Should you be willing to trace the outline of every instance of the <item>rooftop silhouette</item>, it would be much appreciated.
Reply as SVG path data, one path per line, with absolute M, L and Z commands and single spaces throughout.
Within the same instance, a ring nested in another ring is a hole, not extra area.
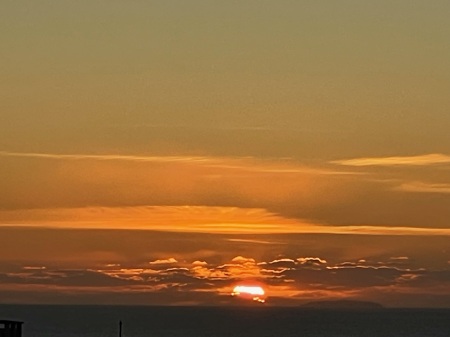
M 18 321 L 6 320 L 0 320 L 0 337 L 21 337 L 22 335 L 22 326 L 23 322 Z

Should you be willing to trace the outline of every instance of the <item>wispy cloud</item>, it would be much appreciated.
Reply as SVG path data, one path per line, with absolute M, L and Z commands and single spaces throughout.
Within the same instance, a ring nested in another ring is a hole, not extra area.
M 321 268 L 328 263 L 327 262 L 327 261 L 323 259 L 316 257 L 302 257 L 297 259 L 298 263 L 303 266 L 307 267 L 316 268 Z
M 443 154 L 425 154 L 427 155 L 409 156 L 379 157 L 369 157 L 349 159 L 340 160 L 332 161 L 331 163 L 340 165 L 351 166 L 358 166 L 356 167 L 365 166 L 422 166 L 442 164 L 450 164 L 450 156 Z
M 446 194 L 450 194 L 450 184 L 435 184 L 419 182 L 409 182 L 396 187 L 394 190 L 399 191 L 407 192 L 424 193 L 433 193 Z
M 39 158 L 43 159 L 88 160 L 120 161 L 143 162 L 195 162 L 199 163 L 210 162 L 208 163 L 215 162 L 212 158 L 191 156 L 144 156 L 126 155 L 104 154 L 99 155 L 91 154 L 65 154 L 43 153 L 17 152 L 0 151 L 0 156 L 7 157 Z
M 388 259 L 392 260 L 397 261 L 402 261 L 409 260 L 409 257 L 405 256 L 399 256 L 397 257 L 391 257 Z
M 57 160 L 78 161 L 84 160 L 105 161 L 117 161 L 130 162 L 188 164 L 205 167 L 229 170 L 234 170 L 263 173 L 294 174 L 340 175 L 362 175 L 357 172 L 342 171 L 302 165 L 288 158 L 281 158 L 263 159 L 251 157 L 224 157 L 202 156 L 162 156 L 109 154 L 66 154 L 48 153 L 20 152 L 0 151 L 0 157 L 7 157 L 28 158 Z
M 190 207 L 160 206 L 153 206 L 149 207 L 96 207 L 65 209 L 53 209 L 6 211 L 0 211 L 0 226 L 60 228 L 149 230 L 156 231 L 193 233 L 236 234 L 291 234 L 296 233 L 329 234 L 384 235 L 401 235 L 450 236 L 450 228 L 435 228 L 372 226 L 338 226 L 324 225 L 300 219 L 291 219 L 269 212 L 265 209 L 226 207 L 212 207 L 202 206 Z

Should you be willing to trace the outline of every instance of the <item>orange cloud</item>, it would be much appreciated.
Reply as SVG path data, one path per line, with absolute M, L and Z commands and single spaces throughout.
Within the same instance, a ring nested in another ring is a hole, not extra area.
M 197 206 L 219 206 L 247 208 L 268 208 L 286 211 L 286 209 L 298 209 L 298 205 L 309 209 L 337 201 L 341 202 L 349 198 L 348 183 L 353 183 L 358 173 L 320 167 L 306 166 L 289 159 L 277 160 L 264 160 L 253 158 L 173 156 L 95 155 L 79 154 L 26 153 L 0 152 L 0 157 L 9 164 L 2 168 L 3 175 L 14 179 L 3 179 L 4 188 L 11 192 L 6 195 L 0 195 L 0 203 L 4 209 L 73 208 L 88 207 L 94 205 L 109 207 L 150 205 L 161 206 L 169 205 L 178 206 L 188 205 Z M 25 160 L 30 166 L 42 168 L 34 171 L 21 169 Z
M 76 160 L 81 161 L 113 161 L 151 163 L 181 163 L 216 168 L 221 168 L 233 170 L 240 170 L 267 173 L 286 173 L 290 174 L 295 173 L 317 174 L 330 175 L 359 175 L 362 173 L 346 171 L 340 171 L 321 168 L 314 168 L 300 165 L 294 161 L 288 159 L 264 160 L 251 157 L 218 157 L 196 156 L 159 156 L 100 154 L 66 154 L 44 153 L 18 152 L 0 151 L 0 157 L 12 157 L 36 159 L 47 159 L 72 161 Z
M 332 161 L 331 163 L 336 164 L 348 166 L 421 166 L 441 164 L 450 164 L 450 156 L 443 154 L 425 154 L 427 155 L 409 156 L 379 157 L 366 157 L 362 158 L 348 159 Z
M 125 155 L 114 155 L 104 154 L 100 155 L 88 154 L 65 154 L 43 153 L 16 152 L 0 151 L 0 156 L 7 157 L 18 157 L 27 158 L 46 159 L 69 160 L 89 160 L 112 161 L 146 162 L 174 162 L 197 163 L 213 163 L 217 161 L 210 158 L 204 157 L 180 156 L 147 156 Z
M 420 294 L 427 295 L 447 296 L 450 285 L 450 270 L 428 270 L 423 268 L 413 269 L 389 266 L 392 260 L 408 260 L 403 256 L 393 257 L 371 264 L 365 261 L 328 264 L 325 259 L 314 257 L 285 258 L 261 261 L 249 256 L 236 256 L 227 263 L 220 265 L 203 261 L 195 261 L 186 267 L 178 267 L 167 266 L 157 270 L 133 267 L 125 268 L 111 265 L 105 268 L 93 269 L 82 268 L 76 269 L 50 268 L 46 266 L 36 268 L 24 267 L 5 273 L 0 271 L 0 295 L 16 294 L 17 298 L 25 298 L 32 294 L 54 299 L 54 295 L 77 294 L 77 298 L 90 303 L 84 295 L 96 297 L 108 293 L 111 299 L 124 296 L 135 303 L 142 303 L 128 295 L 137 294 L 151 300 L 158 298 L 159 303 L 171 304 L 180 303 L 181 299 L 203 303 L 216 304 L 220 303 L 233 304 L 225 299 L 237 284 L 261 285 L 267 292 L 270 304 L 286 305 L 304 302 L 313 299 L 348 298 L 360 298 L 377 299 L 370 293 L 376 291 L 383 299 L 386 295 L 414 297 Z M 327 265 L 323 268 L 310 268 L 309 263 Z
M 377 235 L 437 235 L 446 236 L 450 235 L 450 228 L 389 227 L 385 226 L 329 226 L 298 219 L 289 219 L 262 209 L 252 208 L 222 207 L 192 206 L 139 206 L 137 207 L 96 207 L 61 209 L 40 209 L 34 210 L 0 211 L 0 225 L 7 226 L 88 229 L 111 229 L 152 230 L 172 232 L 186 232 L 232 234 L 265 234 L 288 233 L 342 234 Z
M 201 261 L 197 260 L 191 263 L 193 264 L 191 265 L 195 266 L 199 266 L 203 267 L 208 265 L 208 263 L 204 261 Z
M 149 262 L 149 264 L 154 265 L 164 265 L 178 263 L 178 262 L 175 258 L 171 257 L 172 258 L 164 259 L 160 259 L 153 261 Z

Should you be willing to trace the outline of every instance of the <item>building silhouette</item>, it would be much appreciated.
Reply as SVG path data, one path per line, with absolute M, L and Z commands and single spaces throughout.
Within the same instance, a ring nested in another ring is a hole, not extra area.
M 22 335 L 22 326 L 23 322 L 7 320 L 0 320 L 0 337 L 21 337 Z

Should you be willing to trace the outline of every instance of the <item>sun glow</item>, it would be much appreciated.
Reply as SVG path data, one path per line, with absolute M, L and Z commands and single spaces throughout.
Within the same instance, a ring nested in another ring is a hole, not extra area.
M 255 286 L 237 285 L 239 286 L 235 286 L 231 295 L 253 300 L 254 301 L 262 303 L 266 302 L 265 301 L 265 292 L 263 288 L 259 286 Z

